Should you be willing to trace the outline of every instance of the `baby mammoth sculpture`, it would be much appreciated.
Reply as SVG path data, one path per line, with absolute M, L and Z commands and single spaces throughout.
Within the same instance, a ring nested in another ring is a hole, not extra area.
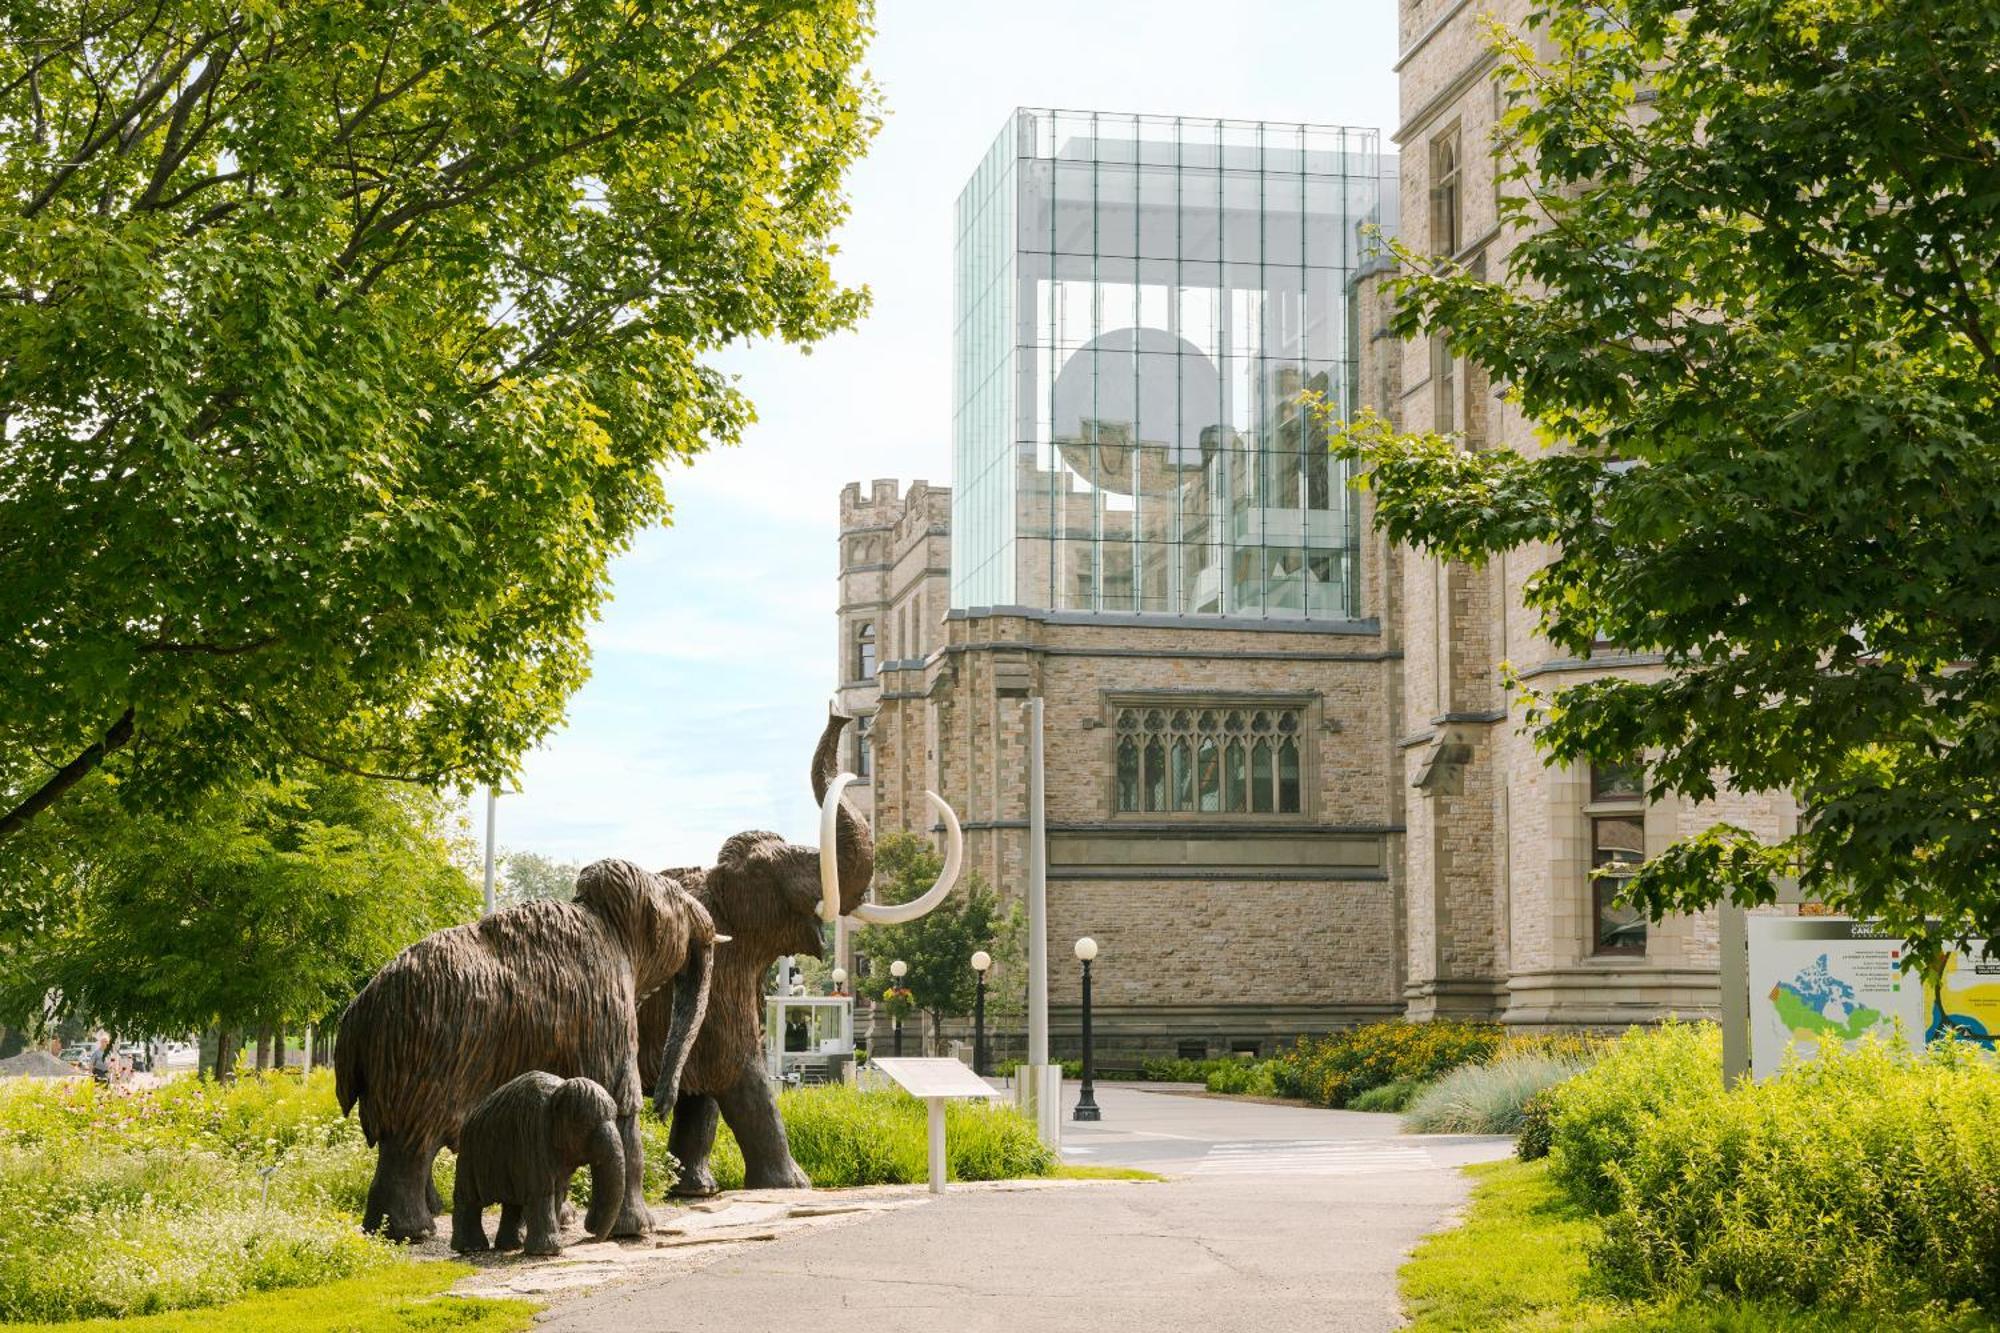
M 430 1166 L 440 1147 L 459 1148 L 462 1123 L 480 1100 L 510 1080 L 532 1070 L 593 1079 L 612 1097 L 624 1161 L 624 1190 L 611 1235 L 638 1235 L 650 1230 L 637 1121 L 641 1103 L 637 1017 L 640 1002 L 655 993 L 668 1017 L 657 1031 L 652 1063 L 662 1088 L 675 1088 L 705 1008 L 717 936 L 708 911 L 678 884 L 624 861 L 599 861 L 580 872 L 573 902 L 539 901 L 510 907 L 472 924 L 443 930 L 413 944 L 380 970 L 342 1015 L 335 1053 L 336 1091 L 343 1114 L 359 1103 L 362 1130 L 379 1155 L 364 1214 L 364 1228 L 406 1241 L 435 1234 Z
M 838 743 L 849 717 L 835 713 L 829 718 L 812 759 L 811 782 L 822 812 L 820 846 L 791 845 L 770 832 L 737 833 L 724 844 L 716 866 L 665 871 L 697 897 L 733 943 L 717 958 L 709 1003 L 677 1091 L 654 1052 L 662 1047 L 675 1015 L 659 995 L 642 1005 L 640 1016 L 641 1074 L 662 1118 L 672 1113 L 669 1148 L 681 1167 L 674 1195 L 693 1198 L 717 1192 L 709 1161 L 719 1118 L 727 1122 L 742 1152 L 746 1188 L 804 1188 L 812 1183 L 793 1160 L 763 1053 L 764 975 L 780 955 L 823 956 L 822 924 L 844 914 L 865 924 L 895 924 L 918 918 L 941 903 L 958 875 L 963 841 L 955 815 L 935 793 L 927 794 L 947 833 L 946 864 L 933 889 L 910 903 L 890 906 L 865 902 L 874 867 L 873 833 L 843 793 L 855 775 L 837 772 Z
M 540 1070 L 518 1075 L 482 1100 L 466 1118 L 460 1133 L 453 1189 L 451 1249 L 460 1252 L 488 1250 L 482 1215 L 486 1205 L 500 1204 L 501 1212 L 493 1249 L 524 1249 L 530 1256 L 559 1254 L 560 1212 L 574 1170 L 587 1164 L 591 1172 L 591 1202 L 583 1225 L 594 1240 L 608 1238 L 624 1201 L 626 1161 L 614 1101 L 604 1088 L 589 1078 L 562 1079 Z M 520 1233 L 525 1219 L 525 1247 Z

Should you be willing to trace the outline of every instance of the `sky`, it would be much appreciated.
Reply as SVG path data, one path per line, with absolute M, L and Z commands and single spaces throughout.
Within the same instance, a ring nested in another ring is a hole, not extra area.
M 873 312 L 856 328 L 805 353 L 778 344 L 731 348 L 716 359 L 758 406 L 741 446 L 709 453 L 667 475 L 673 524 L 644 534 L 613 566 L 613 595 L 592 633 L 593 677 L 571 701 L 566 723 L 525 760 L 518 789 L 500 796 L 497 844 L 579 862 L 615 855 L 654 867 L 709 863 L 730 833 L 762 827 L 803 842 L 817 839 L 806 769 L 835 683 L 837 494 L 844 483 L 885 477 L 950 484 L 952 220 L 956 195 L 1016 106 L 1356 125 L 1395 129 L 1396 4 L 1391 0 L 1004 0 L 880 0 L 868 66 L 887 100 L 886 125 L 848 179 L 852 213 L 839 238 L 838 277 L 873 291 Z

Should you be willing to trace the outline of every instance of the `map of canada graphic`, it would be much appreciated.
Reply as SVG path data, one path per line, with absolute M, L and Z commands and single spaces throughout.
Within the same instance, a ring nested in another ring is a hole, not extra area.
M 1824 953 L 1790 980 L 1776 983 L 1769 996 L 1781 1026 L 1794 1036 L 1818 1038 L 1828 1036 L 1851 1042 L 1886 1019 L 1882 1012 L 1858 1003 L 1854 986 L 1833 974 L 1829 967 L 1829 955 Z

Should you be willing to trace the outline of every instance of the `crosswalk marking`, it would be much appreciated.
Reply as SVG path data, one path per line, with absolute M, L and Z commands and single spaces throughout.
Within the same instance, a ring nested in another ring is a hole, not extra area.
M 1379 1140 L 1263 1140 L 1217 1143 L 1189 1174 L 1202 1176 L 1268 1174 L 1327 1176 L 1425 1169 L 1435 1165 L 1427 1152 L 1418 1147 Z

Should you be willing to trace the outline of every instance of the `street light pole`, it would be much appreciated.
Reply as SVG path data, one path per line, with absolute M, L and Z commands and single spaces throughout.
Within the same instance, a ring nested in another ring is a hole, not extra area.
M 486 830 L 484 864 L 484 915 L 492 915 L 496 909 L 495 882 L 495 838 L 497 795 L 495 786 L 489 783 L 486 813 Z
M 987 1061 L 984 1014 L 987 983 L 987 972 L 991 964 L 991 956 L 981 949 L 972 955 L 970 962 L 976 976 L 974 1051 L 972 1072 L 983 1077 L 986 1071 Z
M 1093 938 L 1083 937 L 1076 941 L 1074 951 L 1082 966 L 1081 1000 L 1082 1060 L 1082 1075 L 1079 1101 L 1073 1111 L 1073 1119 L 1077 1121 L 1101 1121 L 1101 1112 L 1094 1099 L 1094 1062 L 1092 1028 L 1091 965 L 1099 950 Z
M 892 1006 L 893 1038 L 893 1053 L 897 1058 L 903 1055 L 903 1029 L 900 996 Z M 892 977 L 892 985 L 894 989 L 902 989 L 902 980 L 907 973 L 908 967 L 905 961 L 899 959 L 892 961 L 889 969 Z

